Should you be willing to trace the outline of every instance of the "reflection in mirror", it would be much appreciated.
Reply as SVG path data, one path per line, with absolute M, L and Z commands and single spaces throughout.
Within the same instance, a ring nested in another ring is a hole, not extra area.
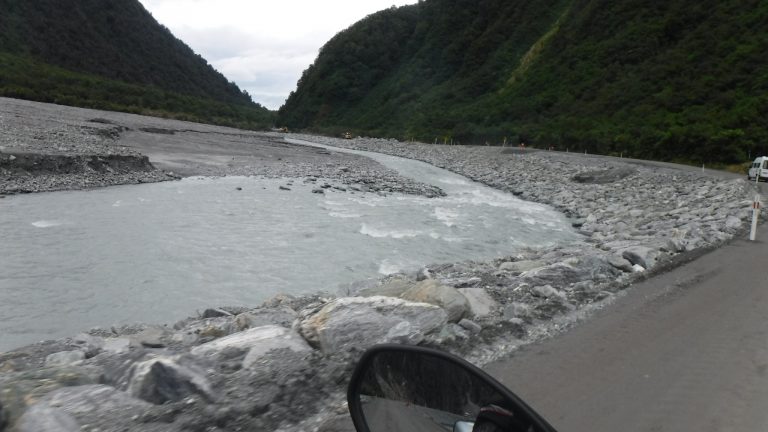
M 404 432 L 499 431 L 525 432 L 534 430 L 528 421 L 524 421 L 525 415 L 516 415 L 514 404 L 483 379 L 457 363 L 430 354 L 399 351 L 380 351 L 372 358 L 363 373 L 359 389 L 360 401 L 365 420 L 371 432 Z

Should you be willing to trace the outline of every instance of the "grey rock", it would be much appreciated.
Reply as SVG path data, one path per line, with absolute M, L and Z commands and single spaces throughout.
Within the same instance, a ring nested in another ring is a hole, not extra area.
M 633 271 L 632 264 L 631 262 L 624 258 L 616 255 L 609 255 L 608 260 L 609 264 L 616 268 L 625 272 L 630 273 Z
M 104 345 L 104 339 L 100 337 L 91 335 L 84 333 L 82 333 L 75 336 L 72 341 L 79 349 L 83 351 L 88 358 L 92 357 L 96 355 L 103 349 Z
M 524 261 L 504 262 L 499 266 L 499 270 L 513 272 L 523 272 L 546 266 L 547 264 L 546 262 L 538 260 L 522 260 Z
M 139 415 L 152 407 L 149 403 L 133 398 L 128 394 L 106 385 L 89 385 L 61 388 L 50 393 L 37 403 L 42 407 L 57 408 L 68 414 L 84 424 L 100 421 L 109 424 L 116 424 L 115 417 Z
M 308 353 L 313 350 L 304 339 L 296 332 L 292 330 L 277 326 L 261 327 L 266 330 L 270 329 L 275 330 L 275 336 L 270 338 L 263 339 L 256 344 L 252 346 L 246 355 L 242 363 L 242 368 L 247 368 L 252 367 L 274 350 L 289 350 L 298 353 Z
M 16 432 L 79 432 L 81 427 L 75 419 L 64 410 L 42 404 L 36 404 L 27 410 L 19 419 L 15 427 Z M 3 430 L 1 423 L 0 425 L 0 431 Z
M 469 315 L 470 315 L 476 318 L 481 318 L 489 316 L 492 312 L 494 310 L 498 308 L 498 303 L 482 288 L 459 288 L 458 290 L 467 300 L 469 304 Z
M 257 348 L 252 357 L 255 359 L 258 351 L 262 351 L 267 352 L 271 349 L 282 348 L 288 348 L 298 351 L 304 348 L 297 340 L 298 336 L 291 330 L 281 326 L 273 325 L 267 325 L 253 328 L 224 337 L 198 346 L 192 349 L 191 354 L 199 356 L 216 356 L 226 350 L 235 349 L 246 351 Z
M 466 319 L 462 319 L 462 320 L 458 322 L 458 325 L 473 334 L 477 334 L 481 332 L 482 328 L 481 326 L 473 321 Z
M 659 254 L 657 250 L 646 246 L 635 246 L 625 249 L 622 253 L 622 257 L 626 259 L 634 265 L 639 265 L 646 269 L 653 267 Z
M 119 337 L 117 338 L 103 338 L 103 351 L 115 354 L 124 353 L 130 350 L 131 339 L 123 337 Z
M 525 303 L 517 302 L 513 302 L 505 307 L 503 311 L 503 319 L 509 320 L 515 318 L 525 318 L 530 316 L 532 311 L 531 306 Z
M 357 348 L 363 349 L 376 344 L 397 341 L 409 343 L 418 343 L 424 336 L 437 330 L 447 323 L 447 314 L 442 308 L 429 304 L 411 302 L 395 298 L 379 296 L 365 298 L 349 297 L 336 299 L 321 307 L 302 311 L 303 318 L 300 324 L 300 332 L 309 342 L 325 352 L 336 352 L 342 349 Z
M 209 308 L 204 310 L 202 314 L 201 318 L 213 318 L 224 317 L 232 315 L 231 313 L 222 309 L 216 308 Z
M 137 346 L 142 346 L 150 348 L 161 348 L 166 346 L 171 335 L 169 331 L 161 327 L 149 327 L 130 337 L 131 341 Z
M 566 298 L 564 293 L 556 289 L 550 285 L 546 285 L 544 286 L 538 286 L 533 288 L 531 292 L 538 296 L 549 299 L 555 298 L 556 299 L 565 300 Z
M 447 345 L 454 344 L 468 340 L 471 336 L 469 331 L 458 325 L 453 323 L 449 323 L 440 330 L 441 331 L 431 337 L 434 343 L 441 345 Z
M 196 335 L 198 338 L 205 339 L 213 339 L 222 337 L 231 334 L 234 329 L 234 316 L 223 316 L 225 317 L 210 318 L 194 321 L 188 324 L 181 329 L 181 332 L 192 335 Z
M 390 279 L 377 286 L 366 288 L 358 292 L 357 295 L 365 297 L 380 296 L 399 297 L 416 284 L 412 281 L 405 278 L 396 277 L 391 279 Z
M 253 309 L 247 312 L 237 315 L 234 320 L 234 326 L 237 331 L 242 331 L 251 328 L 269 325 L 277 325 L 285 327 L 291 327 L 293 322 L 297 319 L 298 315 L 292 308 L 285 306 L 278 306 L 273 308 L 263 308 Z
M 213 394 L 209 382 L 203 374 L 185 366 L 179 364 L 171 358 L 159 357 L 134 364 L 130 371 L 128 391 L 133 397 L 155 404 L 179 401 L 191 395 L 199 395 L 208 400 L 213 400 Z
M 429 279 L 418 283 L 404 292 L 401 296 L 402 299 L 416 302 L 433 304 L 442 307 L 446 311 L 449 322 L 458 322 L 465 314 L 469 308 L 469 303 L 465 297 L 455 288 L 446 286 L 433 279 Z
M 62 351 L 64 352 L 59 352 L 48 355 L 45 360 L 45 367 L 51 367 L 64 366 L 81 363 L 86 357 L 85 352 L 81 351 Z
M 587 280 L 599 281 L 616 277 L 619 271 L 609 264 L 605 258 L 590 255 L 566 262 L 557 263 L 544 267 L 527 271 L 521 274 L 520 277 L 532 286 L 549 285 L 558 286 L 562 286 Z
M 725 228 L 731 230 L 735 230 L 741 228 L 742 224 L 742 220 L 737 217 L 733 216 L 728 216 L 728 217 L 725 222 Z
M 7 414 L 4 409 L 2 399 L 0 399 L 0 432 L 4 431 L 6 426 L 8 425 L 8 418 Z

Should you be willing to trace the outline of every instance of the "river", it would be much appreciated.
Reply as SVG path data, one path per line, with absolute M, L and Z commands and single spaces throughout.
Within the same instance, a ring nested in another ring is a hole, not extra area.
M 41 340 L 70 336 L 93 327 L 142 322 L 169 323 L 212 306 L 254 306 L 275 294 L 336 293 L 357 282 L 400 271 L 415 271 L 426 264 L 489 259 L 512 254 L 523 248 L 567 244 L 580 239 L 566 218 L 549 207 L 528 202 L 422 162 L 372 153 L 354 152 L 367 155 L 407 177 L 442 188 L 448 196 L 441 198 L 330 191 L 325 194 L 310 193 L 315 186 L 296 178 L 286 191 L 278 187 L 288 185 L 290 179 L 264 179 L 252 177 L 187 178 L 182 181 L 77 191 L 11 196 L 0 201 L 0 237 L 2 241 L 0 273 L 0 351 Z

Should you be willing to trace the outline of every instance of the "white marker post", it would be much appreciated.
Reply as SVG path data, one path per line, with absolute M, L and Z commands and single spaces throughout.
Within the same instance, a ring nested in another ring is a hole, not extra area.
M 759 194 L 756 194 L 752 205 L 753 210 L 751 230 L 750 233 L 750 238 L 749 236 L 750 241 L 755 241 L 756 237 L 756 232 L 758 219 L 760 208 L 760 198 Z

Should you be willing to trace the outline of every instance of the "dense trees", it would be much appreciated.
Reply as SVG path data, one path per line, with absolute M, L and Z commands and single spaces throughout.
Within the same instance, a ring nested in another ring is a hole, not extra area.
M 650 1 L 566 0 L 424 0 L 417 4 L 374 14 L 336 36 L 325 46 L 279 114 L 280 121 L 292 126 L 331 132 L 343 128 L 374 135 L 431 140 L 448 138 L 467 144 L 523 139 L 535 144 L 593 152 L 695 162 L 738 162 L 752 154 L 768 152 L 768 62 L 764 57 L 768 41 L 768 3 L 758 0 Z
M 0 95 L 90 107 L 143 113 L 262 129 L 272 124 L 272 113 L 253 102 L 248 94 L 229 81 L 155 20 L 136 0 L 0 0 Z

